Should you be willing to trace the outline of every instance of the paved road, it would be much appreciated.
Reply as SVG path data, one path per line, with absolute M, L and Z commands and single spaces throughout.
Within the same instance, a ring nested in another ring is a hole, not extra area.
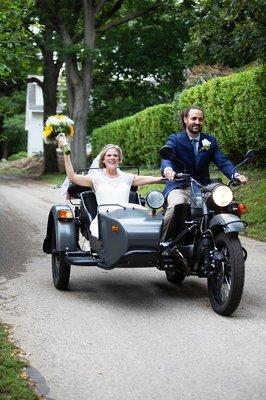
M 199 400 L 203 399 L 258 400 L 265 398 L 266 383 L 265 368 L 265 344 L 266 334 L 265 311 L 265 265 L 266 253 L 265 244 L 244 238 L 243 241 L 249 253 L 246 271 L 246 282 L 242 301 L 236 313 L 230 318 L 220 317 L 213 312 L 209 304 L 205 279 L 188 278 L 181 288 L 176 288 L 167 282 L 163 272 L 151 269 L 115 270 L 108 272 L 95 268 L 72 267 L 70 290 L 65 292 L 57 291 L 52 284 L 50 257 L 42 253 L 42 241 L 45 235 L 47 214 L 53 202 L 60 203 L 57 192 L 51 186 L 32 181 L 8 180 L 0 178 L 0 320 L 13 325 L 13 338 L 24 351 L 31 366 L 29 372 L 37 384 L 38 391 L 48 399 L 59 400 L 140 400 L 144 399 L 155 400 Z

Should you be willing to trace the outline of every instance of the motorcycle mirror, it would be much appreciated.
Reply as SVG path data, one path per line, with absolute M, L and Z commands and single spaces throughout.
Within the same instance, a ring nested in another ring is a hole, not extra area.
M 253 159 L 255 156 L 255 151 L 252 149 L 248 150 L 248 151 L 245 156 L 244 161 L 241 162 L 243 163 L 238 164 L 235 168 L 235 170 L 239 167 L 244 164 L 251 163 Z
M 251 150 L 248 150 L 243 161 L 235 167 L 234 171 L 234 173 L 236 169 L 240 166 L 244 164 L 252 162 L 253 158 L 254 160 L 255 155 L 255 151 L 253 149 L 249 149 Z
M 170 158 L 170 160 L 175 158 L 174 152 L 172 148 L 169 146 L 163 146 L 159 151 L 159 153 L 161 157 L 161 158 L 169 160 Z
M 251 150 L 248 150 L 245 156 L 245 159 L 251 161 L 254 159 L 255 155 L 255 151 L 253 149 L 249 149 Z
M 178 163 L 182 165 L 185 174 L 186 172 L 186 166 L 183 161 L 176 157 L 175 153 L 172 147 L 165 145 L 159 151 L 159 153 L 162 159 L 171 160 L 172 160 L 176 163 Z
M 162 192 L 158 190 L 153 190 L 147 194 L 146 198 L 146 202 L 149 207 L 153 209 L 158 209 L 162 207 L 164 203 L 164 197 Z

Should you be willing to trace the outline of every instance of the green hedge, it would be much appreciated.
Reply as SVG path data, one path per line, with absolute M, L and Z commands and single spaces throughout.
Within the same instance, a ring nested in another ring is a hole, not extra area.
M 123 163 L 129 165 L 135 165 L 158 166 L 159 160 L 158 150 L 165 142 L 170 132 L 174 131 L 173 112 L 172 104 L 164 104 L 148 108 L 132 116 L 121 119 L 107 124 L 102 127 L 95 129 L 92 134 L 92 143 L 93 155 L 94 157 L 105 144 L 110 143 L 118 144 L 122 148 L 124 156 Z
M 266 140 L 265 133 L 266 129 L 265 124 L 266 123 L 264 107 L 265 101 L 265 72 L 262 66 L 230 75 L 226 77 L 212 79 L 203 84 L 195 86 L 182 92 L 178 97 L 174 103 L 174 116 L 175 121 L 180 114 L 180 110 L 195 104 L 203 108 L 205 115 L 204 131 L 213 134 L 216 136 L 223 151 L 233 159 L 241 159 L 248 149 L 252 148 L 256 150 L 257 154 L 257 162 L 261 163 L 265 162 Z
M 265 153 L 266 149 L 264 103 L 265 83 L 263 67 L 256 67 L 224 77 L 211 79 L 205 83 L 185 90 L 176 96 L 173 105 L 167 104 L 150 107 L 132 116 L 112 122 L 94 130 L 92 134 L 92 141 L 93 155 L 97 154 L 102 147 L 108 143 L 118 144 L 124 152 L 124 164 L 154 166 L 158 166 L 159 162 L 158 150 L 165 142 L 170 133 L 181 128 L 179 115 L 181 110 L 194 104 L 203 108 L 205 115 L 205 122 L 204 131 L 216 136 L 223 151 L 234 161 L 241 159 L 248 149 L 253 148 L 257 153 L 256 162 L 261 165 L 265 163 Z

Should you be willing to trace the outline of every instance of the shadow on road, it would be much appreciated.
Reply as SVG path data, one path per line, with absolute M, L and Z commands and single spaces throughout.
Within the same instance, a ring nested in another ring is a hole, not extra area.
M 82 301 L 103 303 L 117 307 L 132 309 L 137 307 L 141 309 L 148 309 L 157 308 L 159 303 L 169 302 L 169 298 L 177 306 L 181 304 L 188 303 L 195 304 L 195 300 L 198 301 L 207 300 L 208 296 L 206 282 L 202 280 L 195 280 L 195 278 L 187 278 L 179 287 L 162 280 L 164 276 L 160 279 L 147 279 L 147 275 L 142 281 L 136 282 L 121 281 L 121 276 L 119 282 L 112 278 L 105 281 L 105 277 L 97 278 L 80 281 L 73 279 L 70 283 L 68 292 L 70 296 Z

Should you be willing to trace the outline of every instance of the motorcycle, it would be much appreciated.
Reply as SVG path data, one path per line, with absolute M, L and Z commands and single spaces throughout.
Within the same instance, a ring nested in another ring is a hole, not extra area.
M 49 212 L 46 236 L 43 243 L 43 251 L 47 254 L 51 254 L 53 282 L 55 287 L 60 290 L 66 290 L 69 285 L 71 266 L 98 267 L 107 270 L 115 268 L 141 268 L 152 267 L 164 271 L 169 282 L 179 285 L 189 275 L 207 278 L 210 301 L 215 312 L 221 315 L 229 315 L 234 312 L 240 302 L 244 283 L 244 262 L 246 258 L 246 251 L 242 247 L 237 234 L 245 231 L 245 224 L 240 219 L 244 206 L 234 202 L 231 187 L 216 182 L 208 187 L 203 187 L 198 183 L 201 188 L 201 196 L 194 199 L 192 189 L 191 204 L 176 205 L 173 222 L 167 241 L 161 241 L 164 210 L 164 196 L 160 190 L 152 190 L 145 199 L 138 195 L 137 188 L 131 188 L 129 200 L 131 207 L 117 204 L 114 210 L 112 205 L 105 204 L 104 212 L 97 204 L 95 194 L 91 189 L 72 184 L 68 188 L 71 205 L 54 205 Z M 90 224 L 97 214 L 98 220 L 99 238 L 91 237 Z M 159 151 L 162 158 L 173 158 L 172 148 L 165 146 Z M 176 179 L 185 179 L 192 184 L 196 181 L 186 173 L 178 174 Z M 85 240 L 90 248 L 84 248 L 80 243 Z M 248 161 L 252 156 L 251 151 L 246 157 L 244 162 Z M 229 184 L 236 184 L 235 180 Z
M 176 173 L 176 181 L 187 181 L 191 189 L 190 204 L 176 205 L 170 234 L 168 231 L 169 243 L 161 244 L 164 248 L 162 255 L 170 254 L 175 251 L 179 254 L 179 260 L 166 270 L 167 280 L 175 284 L 180 284 L 187 275 L 195 275 L 199 277 L 207 278 L 208 286 L 208 293 L 213 310 L 220 315 L 229 316 L 237 309 L 241 299 L 244 285 L 245 265 L 247 254 L 239 239 L 239 233 L 245 232 L 245 224 L 240 218 L 246 211 L 246 206 L 235 201 L 231 187 L 242 185 L 236 178 L 229 181 L 228 185 L 224 185 L 220 179 L 214 179 L 210 185 L 203 186 L 188 174 L 184 173 Z M 160 149 L 160 157 L 183 163 L 175 157 L 172 147 L 165 146 Z M 248 150 L 244 160 L 236 168 L 252 160 L 255 154 L 253 150 Z

